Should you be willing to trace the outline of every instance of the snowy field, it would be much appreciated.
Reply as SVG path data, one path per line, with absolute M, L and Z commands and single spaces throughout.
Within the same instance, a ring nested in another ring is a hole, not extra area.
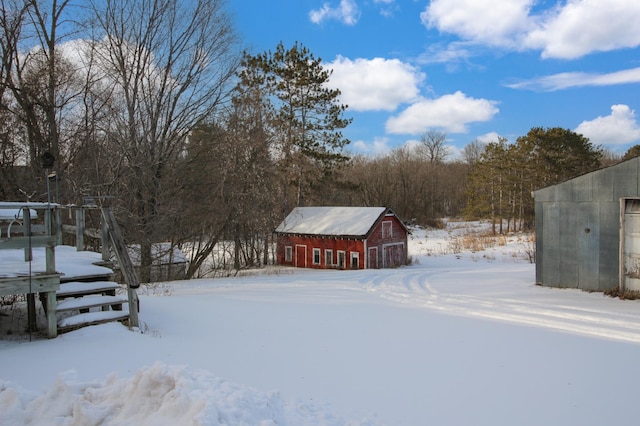
M 393 270 L 346 271 L 283 270 L 273 274 L 180 282 L 155 286 L 141 292 L 140 329 L 131 331 L 119 324 L 99 325 L 64 334 L 53 340 L 19 341 L 15 339 L 0 340 L 0 425 L 518 425 L 639 425 L 637 403 L 640 387 L 640 302 L 614 299 L 596 293 L 536 287 L 534 265 L 526 261 L 532 246 L 525 237 L 504 239 L 498 245 L 466 250 L 452 223 L 446 231 L 416 231 L 409 242 L 413 265 Z

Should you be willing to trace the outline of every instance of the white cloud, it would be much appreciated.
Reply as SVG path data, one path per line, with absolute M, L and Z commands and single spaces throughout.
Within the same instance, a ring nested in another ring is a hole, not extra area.
M 620 104 L 611 106 L 611 114 L 608 116 L 600 116 L 590 121 L 583 121 L 574 131 L 583 135 L 596 145 L 623 145 L 634 142 L 640 141 L 640 127 L 635 117 L 635 111 L 631 110 L 627 105 Z
M 483 122 L 491 120 L 499 111 L 495 101 L 467 97 L 464 93 L 458 91 L 453 94 L 446 95 L 436 99 L 423 99 L 413 104 L 396 116 L 388 119 L 386 125 L 386 132 L 397 134 L 418 134 L 433 128 L 438 128 L 451 133 L 467 133 L 467 124 L 474 122 Z
M 429 28 L 436 28 L 440 31 L 456 34 L 465 39 L 496 46 L 513 46 L 515 41 L 511 36 L 524 30 L 531 24 L 528 15 L 533 0 L 486 0 L 482 1 L 474 0 L 432 0 L 430 4 L 420 15 L 423 24 Z
M 321 9 L 313 10 L 309 11 L 309 18 L 314 24 L 319 24 L 328 19 L 338 20 L 347 25 L 354 25 L 358 22 L 360 15 L 360 11 L 357 4 L 354 0 L 341 0 L 339 5 L 334 8 L 329 5 L 329 3 L 324 3 Z
M 327 63 L 326 68 L 333 69 L 333 73 L 330 79 L 330 85 L 341 90 L 341 101 L 356 111 L 379 110 L 394 111 L 399 104 L 415 101 L 419 95 L 419 86 L 426 76 L 416 68 L 397 59 L 385 59 L 381 58 L 367 59 L 360 58 L 353 60 L 339 56 L 332 63 Z
M 466 62 L 473 55 L 468 42 L 455 42 L 447 44 L 435 43 L 430 45 L 425 52 L 419 55 L 416 61 L 421 64 L 428 64 L 437 63 L 454 64 L 460 62 Z
M 640 42 L 640 2 L 627 0 L 567 0 L 536 14 L 532 14 L 532 8 L 537 2 L 533 0 L 486 0 L 481 2 L 476 0 L 432 0 L 421 14 L 421 20 L 426 27 L 456 35 L 463 39 L 474 43 L 514 50 L 532 49 L 541 51 L 544 58 L 574 59 L 598 51 L 606 51 L 639 46 Z
M 574 72 L 561 73 L 505 85 L 508 87 L 516 89 L 522 89 L 546 91 L 552 91 L 565 89 L 574 87 L 597 86 L 607 86 L 621 84 L 636 83 L 640 83 L 640 68 L 634 68 L 605 74 Z
M 625 0 L 570 0 L 562 7 L 557 9 L 557 13 L 550 16 L 540 24 L 538 28 L 527 35 L 526 40 L 527 45 L 534 48 L 541 48 L 543 57 L 553 58 L 574 59 L 596 51 L 607 51 L 629 47 L 637 47 L 640 43 L 640 28 L 637 24 L 640 20 L 640 2 Z
M 497 143 L 498 142 L 501 135 L 494 131 L 495 132 L 490 132 L 483 135 L 481 135 L 476 138 L 480 143 L 485 144 L 485 145 L 493 142 Z
M 386 153 L 390 151 L 389 138 L 385 137 L 376 137 L 373 142 L 366 142 L 361 140 L 355 141 L 352 145 L 357 151 L 365 154 L 373 155 L 377 155 Z

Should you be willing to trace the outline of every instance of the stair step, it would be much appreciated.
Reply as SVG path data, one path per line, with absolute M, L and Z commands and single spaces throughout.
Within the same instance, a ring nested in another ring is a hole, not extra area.
M 82 309 L 87 309 L 95 307 L 102 307 L 125 304 L 128 303 L 128 298 L 121 296 L 101 295 L 103 296 L 87 296 L 70 299 L 66 299 L 58 303 L 56 309 L 59 312 Z
M 81 282 L 109 281 L 114 276 L 113 272 L 111 273 L 105 273 L 89 275 L 76 275 L 78 276 L 70 275 L 64 275 L 60 277 L 60 283 Z
M 75 282 L 61 283 L 60 288 L 57 292 L 56 295 L 58 299 L 66 297 L 79 296 L 90 294 L 109 293 L 107 294 L 115 295 L 115 291 L 120 288 L 119 284 L 111 281 L 81 282 L 73 281 Z
M 129 314 L 128 310 L 123 310 L 121 311 L 104 311 L 84 313 L 67 317 L 58 321 L 58 330 L 61 331 L 78 328 L 85 326 L 94 325 L 109 322 L 127 319 L 129 318 Z

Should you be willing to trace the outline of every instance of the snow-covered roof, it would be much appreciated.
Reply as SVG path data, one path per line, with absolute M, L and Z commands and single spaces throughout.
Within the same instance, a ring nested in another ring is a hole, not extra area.
M 276 232 L 284 233 L 318 235 L 339 236 L 361 236 L 366 235 L 381 215 L 388 210 L 384 207 L 298 207 L 293 210 L 281 224 L 276 228 Z

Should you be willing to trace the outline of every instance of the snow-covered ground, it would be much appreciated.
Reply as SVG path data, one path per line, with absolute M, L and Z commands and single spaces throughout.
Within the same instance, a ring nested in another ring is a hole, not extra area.
M 413 265 L 391 270 L 343 271 L 288 270 L 273 274 L 158 284 L 141 292 L 140 330 L 131 331 L 118 324 L 94 326 L 64 334 L 53 340 L 20 341 L 0 340 L 0 425 L 519 425 L 636 425 L 640 422 L 636 409 L 640 386 L 640 302 L 616 300 L 597 293 L 536 287 L 534 265 L 526 261 L 532 246 L 526 237 L 501 239 L 498 245 L 473 251 L 463 249 L 460 224 L 450 223 L 447 231 L 416 231 L 409 242 Z

